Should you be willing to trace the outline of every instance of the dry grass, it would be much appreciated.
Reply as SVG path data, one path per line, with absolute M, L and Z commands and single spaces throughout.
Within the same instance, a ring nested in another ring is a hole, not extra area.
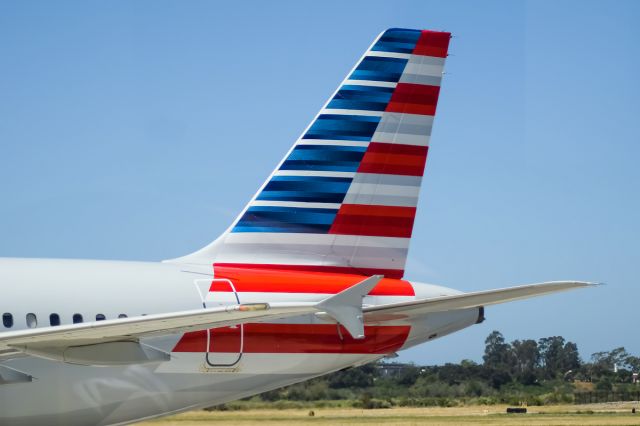
M 387 426 L 430 425 L 450 425 L 454 424 L 477 425 L 640 425 L 640 408 L 637 403 L 608 403 L 602 404 L 528 407 L 528 414 L 505 414 L 506 406 L 501 405 L 442 408 L 438 407 L 420 408 L 398 408 L 371 410 L 349 409 L 313 409 L 315 416 L 309 416 L 309 409 L 289 410 L 273 410 L 265 409 L 242 411 L 230 411 L 214 412 L 196 411 L 138 424 L 141 426 L 202 426 L 210 424 L 221 424 L 233 426 L 276 425 L 284 424 L 289 425 L 303 424 L 326 425 L 374 425 L 383 424 Z M 633 406 L 638 410 L 637 414 L 630 413 Z

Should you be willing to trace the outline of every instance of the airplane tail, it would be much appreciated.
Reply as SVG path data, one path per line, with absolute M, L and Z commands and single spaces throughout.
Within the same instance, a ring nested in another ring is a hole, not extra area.
M 381 274 L 389 278 L 399 278 L 403 276 L 418 199 L 450 36 L 447 32 L 423 31 L 407 29 L 389 29 L 378 37 L 296 142 L 278 166 L 226 232 L 208 246 L 191 254 L 171 261 L 189 264 L 251 267 L 311 271 L 339 272 L 367 275 Z

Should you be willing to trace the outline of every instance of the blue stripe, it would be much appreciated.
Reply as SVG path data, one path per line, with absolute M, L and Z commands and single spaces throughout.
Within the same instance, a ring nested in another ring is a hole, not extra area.
M 274 176 L 259 195 L 256 200 L 269 201 L 317 202 L 324 203 L 342 203 L 350 185 L 352 180 L 351 178 L 320 177 L 312 176 Z
M 398 82 L 406 65 L 407 61 L 406 59 L 369 56 L 364 58 L 349 78 L 355 80 L 366 80 L 379 81 Z
M 380 51 L 404 53 L 412 53 L 421 34 L 421 31 L 417 30 L 395 29 L 390 29 L 385 32 L 376 43 L 371 50 L 376 51 Z
M 309 225 L 287 224 L 283 224 L 280 226 L 235 226 L 232 231 L 236 233 L 245 232 L 258 232 L 281 233 L 296 233 L 319 234 L 327 234 L 331 226 L 329 225 Z
M 306 233 L 327 233 L 331 226 L 337 213 L 338 209 L 322 209 L 308 208 L 255 206 L 248 209 L 233 229 L 232 232 L 283 232 Z
M 384 111 L 395 89 L 391 88 L 368 86 L 350 85 L 343 85 L 330 102 L 327 108 L 338 109 L 352 109 L 378 111 Z
M 332 193 L 322 192 L 300 191 L 271 191 L 269 192 L 262 192 L 258 199 L 266 201 L 281 201 L 304 202 L 331 203 L 341 203 L 344 199 L 346 193 Z
M 355 147 L 328 145 L 297 145 L 295 148 L 280 168 L 280 170 L 303 170 L 356 172 L 367 148 L 365 147 Z
M 374 134 L 381 117 L 345 115 L 324 114 L 319 116 L 304 136 L 303 139 L 319 139 L 340 140 L 369 141 Z

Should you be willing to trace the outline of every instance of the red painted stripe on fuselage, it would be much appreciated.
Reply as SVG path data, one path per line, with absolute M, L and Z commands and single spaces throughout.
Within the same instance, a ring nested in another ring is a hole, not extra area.
M 360 282 L 368 276 L 379 274 L 386 275 L 369 294 L 373 296 L 415 296 L 414 288 L 408 281 L 387 277 L 395 275 L 402 276 L 402 270 L 387 270 L 361 271 L 362 275 L 331 272 L 326 268 L 319 271 L 300 268 L 314 268 L 301 265 L 275 265 L 216 263 L 214 267 L 214 278 L 225 278 L 231 280 L 238 292 L 310 293 L 329 294 L 335 294 Z M 231 291 L 230 286 L 225 282 L 214 281 L 210 291 Z
M 339 353 L 362 354 L 386 354 L 400 349 L 405 342 L 410 332 L 410 326 L 365 326 L 365 338 L 359 340 L 353 339 L 345 329 L 340 325 L 340 335 L 335 324 L 287 324 L 253 323 L 244 325 L 244 344 L 243 353 Z M 216 353 L 240 352 L 240 328 L 223 327 L 211 330 L 211 335 L 209 352 Z M 205 352 L 207 345 L 207 331 L 185 333 L 172 352 Z

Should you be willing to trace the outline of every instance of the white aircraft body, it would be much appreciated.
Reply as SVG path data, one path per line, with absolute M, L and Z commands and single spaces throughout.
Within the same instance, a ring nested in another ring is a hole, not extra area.
M 25 259 L 0 259 L 0 282 L 4 290 L 0 305 L 0 425 L 101 425 L 124 424 L 235 400 L 371 361 L 481 322 L 484 318 L 484 306 L 591 285 L 580 281 L 561 281 L 470 293 L 402 279 L 450 36 L 444 32 L 392 29 L 381 33 L 228 230 L 208 246 L 190 255 L 162 262 Z

